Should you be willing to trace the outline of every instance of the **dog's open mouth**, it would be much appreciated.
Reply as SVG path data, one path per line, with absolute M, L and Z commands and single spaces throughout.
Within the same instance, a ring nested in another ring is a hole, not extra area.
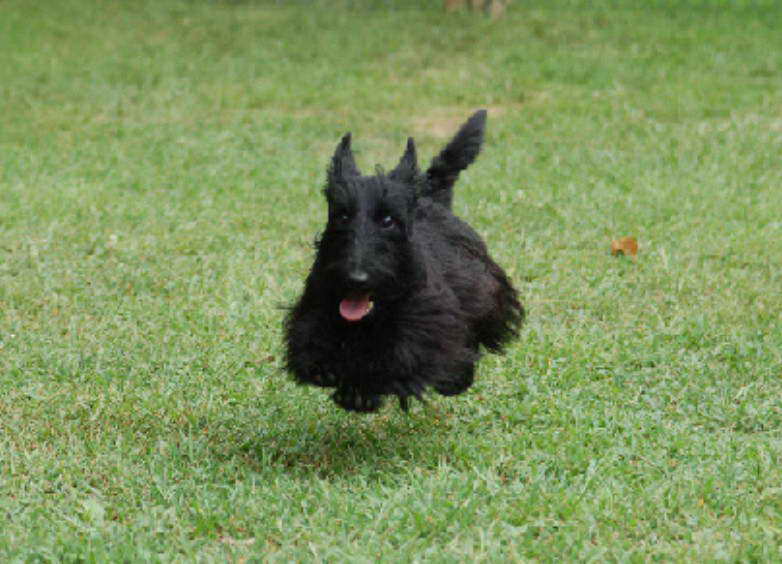
M 369 293 L 353 293 L 344 298 L 339 305 L 339 310 L 342 317 L 349 322 L 355 322 L 359 321 L 368 315 L 372 311 L 374 304 Z

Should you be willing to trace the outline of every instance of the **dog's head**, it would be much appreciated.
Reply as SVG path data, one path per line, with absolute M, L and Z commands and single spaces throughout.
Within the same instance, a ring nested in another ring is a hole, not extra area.
M 348 132 L 341 140 L 332 159 L 324 192 L 328 203 L 328 223 L 319 243 L 316 266 L 335 297 L 335 308 L 346 322 L 354 323 L 370 319 L 381 309 L 406 293 L 420 278 L 412 244 L 413 226 L 420 184 L 423 180 L 418 168 L 414 141 L 410 137 L 405 151 L 397 166 L 387 174 L 379 170 L 373 176 L 363 176 L 356 165 L 351 148 L 351 137 Z

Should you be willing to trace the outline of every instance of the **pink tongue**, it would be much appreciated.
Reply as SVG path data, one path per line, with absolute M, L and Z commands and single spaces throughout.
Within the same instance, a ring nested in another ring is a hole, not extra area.
M 340 313 L 345 320 L 353 322 L 360 320 L 370 312 L 370 305 L 369 294 L 356 294 L 344 298 L 340 303 L 339 307 Z

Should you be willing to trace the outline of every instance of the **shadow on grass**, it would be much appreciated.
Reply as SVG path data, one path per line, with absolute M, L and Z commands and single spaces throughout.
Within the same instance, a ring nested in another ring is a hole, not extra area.
M 282 471 L 292 475 L 315 475 L 325 479 L 355 475 L 379 477 L 399 467 L 409 470 L 411 466 L 426 468 L 434 467 L 451 453 L 454 439 L 451 420 L 453 415 L 436 406 L 418 406 L 408 414 L 386 410 L 376 415 L 354 415 L 335 411 L 318 418 L 310 414 L 299 419 L 289 416 L 278 419 L 267 417 L 263 428 L 248 426 L 238 430 L 249 421 L 244 417 L 224 421 L 221 426 L 225 432 L 230 425 L 233 431 L 210 440 L 212 452 L 219 458 L 238 460 L 259 472 Z

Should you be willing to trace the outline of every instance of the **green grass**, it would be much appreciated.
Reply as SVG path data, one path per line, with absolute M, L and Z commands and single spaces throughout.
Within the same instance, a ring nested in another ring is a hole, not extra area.
M 498 23 L 470 13 L 443 15 L 439 2 L 288 2 L 5 0 L 0 3 L 0 557 L 5 561 L 329 560 L 334 561 L 680 560 L 775 561 L 782 559 L 782 76 L 782 8 L 772 2 L 573 2 L 518 1 Z M 322 391 L 293 386 L 281 368 L 281 306 L 295 299 L 312 258 L 311 241 L 325 220 L 320 191 L 329 154 L 344 131 L 353 130 L 360 166 L 392 165 L 412 132 L 426 161 L 465 118 L 478 107 L 490 108 L 490 129 L 484 154 L 459 183 L 455 209 L 478 229 L 517 283 L 530 315 L 521 338 L 504 357 L 485 357 L 475 387 L 459 398 L 436 398 L 405 416 L 394 406 L 364 417 L 337 411 Z M 642 247 L 636 262 L 609 256 L 611 239 L 634 235 Z

